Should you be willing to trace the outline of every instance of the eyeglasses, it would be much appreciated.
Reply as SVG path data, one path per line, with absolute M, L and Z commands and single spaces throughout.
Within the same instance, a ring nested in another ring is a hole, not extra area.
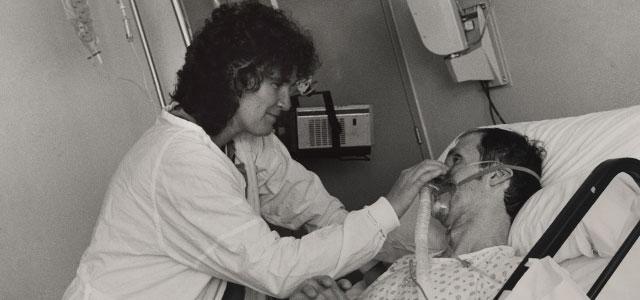
M 295 82 L 293 85 L 298 93 L 303 96 L 306 96 L 314 92 L 314 88 L 313 86 L 316 82 L 317 81 L 313 81 L 311 77 L 305 79 L 301 79 Z

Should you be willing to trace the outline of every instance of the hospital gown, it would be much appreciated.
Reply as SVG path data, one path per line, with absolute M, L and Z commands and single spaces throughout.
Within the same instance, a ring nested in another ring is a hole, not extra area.
M 155 123 L 126 155 L 111 181 L 91 242 L 81 259 L 75 278 L 62 299 L 221 299 L 228 280 L 250 287 L 244 299 L 265 299 L 264 293 L 284 298 L 304 280 L 317 275 L 340 276 L 358 267 L 373 257 L 380 248 L 388 232 L 398 226 L 398 219 L 388 201 L 382 197 L 371 205 L 361 210 L 347 213 L 339 201 L 327 193 L 317 176 L 291 159 L 287 151 L 274 135 L 259 137 L 243 135 L 235 139 L 236 159 L 232 162 L 199 126 L 163 111 Z M 291 228 L 303 226 L 314 231 L 300 239 L 281 237 L 270 229 L 264 219 L 275 225 Z M 245 171 L 244 176 L 237 167 Z
M 513 248 L 506 246 L 496 246 L 483 249 L 479 251 L 462 255 L 459 258 L 471 264 L 465 267 L 460 260 L 453 258 L 432 258 L 430 271 L 431 287 L 427 292 L 431 300 L 442 299 L 471 300 L 492 299 L 503 285 L 520 262 L 522 258 L 516 256 Z M 411 269 L 415 267 L 415 255 L 407 255 L 397 261 L 383 274 L 362 293 L 358 299 L 395 299 L 399 300 L 406 299 L 424 299 L 420 291 L 411 276 Z

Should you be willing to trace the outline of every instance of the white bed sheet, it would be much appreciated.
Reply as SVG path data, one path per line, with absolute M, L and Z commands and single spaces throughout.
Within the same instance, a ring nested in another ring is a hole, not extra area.
M 615 272 L 598 295 L 597 299 L 615 299 L 617 300 L 636 299 L 640 298 L 640 272 L 636 271 L 640 269 L 640 243 L 636 243 Z M 590 288 L 609 262 L 610 258 L 601 257 L 593 258 L 583 256 L 576 258 L 567 260 L 559 264 L 570 273 L 572 277 L 585 292 L 588 292 Z

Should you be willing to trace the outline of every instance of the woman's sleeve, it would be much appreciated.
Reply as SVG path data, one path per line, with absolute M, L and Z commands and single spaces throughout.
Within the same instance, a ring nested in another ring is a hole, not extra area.
M 347 214 L 343 204 L 336 198 L 330 195 L 323 185 L 319 177 L 291 158 L 289 152 L 274 134 L 263 138 L 261 145 L 254 145 L 255 158 L 262 214 L 270 223 L 291 229 L 299 229 L 303 224 L 309 232 L 330 224 L 342 224 Z
M 370 206 L 347 214 L 342 225 L 331 225 L 317 230 L 299 239 L 280 237 L 269 229 L 267 223 L 251 209 L 244 197 L 244 182 L 228 163 L 212 154 L 210 149 L 204 146 L 183 150 L 169 149 L 162 161 L 156 175 L 155 221 L 159 243 L 166 253 L 175 260 L 191 268 L 218 278 L 239 283 L 261 292 L 278 297 L 286 297 L 305 279 L 319 275 L 340 276 L 355 269 L 372 258 L 380 248 L 387 233 L 398 225 L 398 221 L 388 201 L 382 198 Z

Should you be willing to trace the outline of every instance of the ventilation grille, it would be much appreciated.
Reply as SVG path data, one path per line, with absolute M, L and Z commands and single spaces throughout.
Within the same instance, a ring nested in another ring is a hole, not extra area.
M 324 118 L 320 119 L 313 119 L 309 120 L 309 127 L 310 146 L 317 147 L 332 146 L 331 136 L 329 128 L 328 119 Z M 346 141 L 345 140 L 344 130 L 341 131 L 340 138 L 340 145 L 345 145 Z M 344 119 L 337 119 L 342 129 L 344 127 Z

